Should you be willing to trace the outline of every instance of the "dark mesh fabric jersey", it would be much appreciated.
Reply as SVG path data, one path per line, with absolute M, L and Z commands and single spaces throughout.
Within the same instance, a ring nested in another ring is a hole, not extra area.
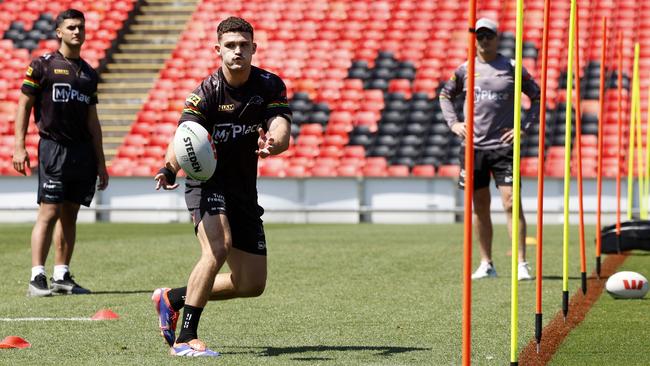
M 237 88 L 230 87 L 225 80 L 221 69 L 208 77 L 187 97 L 184 110 L 179 123 L 189 120 L 199 123 L 209 131 L 216 146 L 218 163 L 213 177 L 205 183 L 188 179 L 185 184 L 189 187 L 213 187 L 223 191 L 230 207 L 243 205 L 248 208 L 257 208 L 257 190 L 256 186 L 258 157 L 255 152 L 258 148 L 258 127 L 267 130 L 266 120 L 275 116 L 283 116 L 290 121 L 292 115 L 288 105 L 285 85 L 278 76 L 253 66 L 247 83 Z
M 24 94 L 36 96 L 35 109 L 35 119 L 41 136 L 58 142 L 64 145 L 71 145 L 92 140 L 87 125 L 88 107 L 97 103 L 97 92 L 98 76 L 94 69 L 83 60 L 67 60 L 59 51 L 47 54 L 33 60 L 27 70 L 21 89 Z

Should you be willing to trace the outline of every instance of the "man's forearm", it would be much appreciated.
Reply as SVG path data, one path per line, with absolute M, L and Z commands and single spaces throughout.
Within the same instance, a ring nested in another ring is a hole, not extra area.
M 538 100 L 532 102 L 527 114 L 526 113 L 526 118 L 523 123 L 523 128 L 524 132 L 526 132 L 535 124 L 539 124 L 539 120 L 540 104 Z
M 20 95 L 15 121 L 15 148 L 25 148 L 25 138 L 27 133 L 29 121 L 29 116 L 31 112 L 32 107 L 32 103 L 30 103 L 30 97 L 23 94 Z
M 176 174 L 181 170 L 180 166 L 177 161 L 174 149 L 173 139 L 169 144 L 165 155 L 165 167 L 168 169 L 172 170 L 173 173 Z
M 460 122 L 452 102 L 448 97 L 441 95 L 439 99 L 439 102 L 443 116 L 447 124 L 450 128 L 456 123 Z
M 274 139 L 274 148 L 269 151 L 272 155 L 276 155 L 281 153 L 285 151 L 289 148 L 290 126 L 290 122 L 284 117 L 276 116 L 269 121 L 269 133 Z
M 98 166 L 105 166 L 105 158 L 103 149 L 103 145 L 102 132 L 97 113 L 96 106 L 91 104 L 89 111 L 87 123 L 89 132 L 91 136 L 92 141 Z

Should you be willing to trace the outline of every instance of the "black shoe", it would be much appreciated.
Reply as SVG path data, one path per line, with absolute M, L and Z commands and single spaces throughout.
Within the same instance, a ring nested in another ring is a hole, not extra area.
M 43 297 L 52 295 L 51 291 L 47 284 L 47 280 L 45 274 L 40 274 L 35 277 L 33 281 L 30 281 L 28 288 L 28 296 L 35 297 Z
M 67 272 L 62 280 L 55 280 L 51 278 L 52 283 L 51 288 L 52 292 L 56 293 L 65 294 L 90 294 L 91 291 L 82 287 L 75 282 L 69 272 Z

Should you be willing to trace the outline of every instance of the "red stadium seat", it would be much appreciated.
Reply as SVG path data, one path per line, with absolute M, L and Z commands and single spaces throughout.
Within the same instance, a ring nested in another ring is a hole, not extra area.
M 129 158 L 132 160 L 136 160 L 140 157 L 144 155 L 145 150 L 144 146 L 128 145 L 122 145 L 118 151 L 117 157 L 120 157 Z
M 322 136 L 318 135 L 312 135 L 308 134 L 306 135 L 300 134 L 302 135 L 299 135 L 296 141 L 296 146 L 306 146 L 315 147 L 317 148 L 323 140 Z
M 398 92 L 403 93 L 406 97 L 407 99 L 411 97 L 411 84 L 410 80 L 404 79 L 394 79 L 389 82 L 388 89 L 389 92 Z
M 305 124 L 301 125 L 300 130 L 300 135 L 302 136 L 307 135 L 322 136 L 323 132 L 323 128 L 320 124 L 314 123 L 307 123 L 309 124 Z
M 367 158 L 366 159 L 366 166 L 380 167 L 381 168 L 386 169 L 388 165 L 387 160 L 383 157 L 369 157 Z
M 135 166 L 131 168 L 130 175 L 134 176 L 145 177 L 152 176 L 156 173 L 158 169 L 152 169 L 152 167 L 148 166 L 139 165 L 135 165 Z
M 336 171 L 338 176 L 345 177 L 354 177 L 361 176 L 362 172 L 359 166 L 357 165 L 343 165 L 343 164 L 338 167 Z
M 340 160 L 340 165 L 353 165 L 359 167 L 364 167 L 366 163 L 365 158 L 361 157 L 342 157 Z
M 293 148 L 295 156 L 300 157 L 313 158 L 319 155 L 319 149 L 317 145 L 297 145 Z
M 323 139 L 323 146 L 334 146 L 338 148 L 340 152 L 341 151 L 343 147 L 347 144 L 349 140 L 347 134 L 347 132 L 345 135 L 333 134 L 325 135 Z
M 321 157 L 325 157 L 338 159 L 342 156 L 343 152 L 340 146 L 332 145 L 328 145 L 326 146 L 321 146 L 319 153 L 320 158 Z
M 424 177 L 434 177 L 435 175 L 435 167 L 432 165 L 417 165 L 413 167 L 412 172 L 413 176 Z
M 144 146 L 148 144 L 148 138 L 144 136 L 139 134 L 135 134 L 131 133 L 126 136 L 124 140 L 124 144 L 127 145 L 140 146 Z
M 438 168 L 437 175 L 440 176 L 445 177 L 458 178 L 458 177 L 460 173 L 460 166 L 456 165 L 442 165 Z
M 155 145 L 148 145 L 144 151 L 144 157 L 148 157 L 157 159 L 157 160 L 161 165 L 162 163 L 164 158 L 167 150 L 166 147 Z
M 330 115 L 328 127 L 333 125 L 344 126 L 350 126 L 350 130 L 353 124 L 354 118 L 353 114 L 347 111 L 333 111 Z
M 388 166 L 387 171 L 388 176 L 397 177 L 405 177 L 409 176 L 409 167 L 405 165 L 392 165 Z
M 316 164 L 311 170 L 311 176 L 318 177 L 335 177 L 337 176 L 337 172 L 335 167 L 327 165 L 320 165 Z
M 377 113 L 366 111 L 358 111 L 355 116 L 355 125 L 368 126 L 371 131 L 376 131 L 379 118 L 379 113 Z
M 364 176 L 375 177 L 384 177 L 388 176 L 387 170 L 387 166 L 375 165 L 366 165 L 362 170 L 362 172 Z
M 547 161 L 544 168 L 544 174 L 545 176 L 554 177 L 564 177 L 564 173 L 565 169 L 563 162 L 564 161 Z
M 520 162 L 520 171 L 522 176 L 531 177 L 536 177 L 539 169 L 539 159 L 535 157 L 536 158 L 522 158 Z
M 314 165 L 314 160 L 311 158 L 306 157 L 302 156 L 295 156 L 290 158 L 290 162 L 292 166 L 296 166 L 298 165 L 303 166 L 307 168 L 309 168 Z
M 337 157 L 333 157 L 319 156 L 315 161 L 314 166 L 327 166 L 335 168 L 339 165 L 339 160 Z
M 286 173 L 285 172 L 284 167 L 285 163 L 284 159 L 280 158 L 267 158 L 265 159 L 261 159 L 259 165 L 259 171 L 261 176 L 270 177 L 284 177 Z
M 303 165 L 291 165 L 285 170 L 286 177 L 308 177 L 309 175 L 307 168 Z

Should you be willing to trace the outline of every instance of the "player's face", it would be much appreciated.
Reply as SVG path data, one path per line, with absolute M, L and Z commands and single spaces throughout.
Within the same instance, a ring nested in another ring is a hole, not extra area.
M 223 33 L 214 49 L 221 58 L 224 66 L 233 71 L 245 70 L 251 67 L 252 57 L 256 50 L 256 45 L 252 40 L 252 35 L 248 33 L 233 32 Z
M 56 29 L 57 36 L 61 41 L 67 45 L 72 48 L 76 47 L 80 47 L 83 43 L 85 39 L 85 27 L 84 20 L 80 19 L 65 19 L 61 25 Z
M 478 31 L 477 30 L 476 39 L 477 51 L 481 53 L 488 54 L 493 54 L 497 52 L 498 46 L 498 37 L 496 33 L 483 29 Z

